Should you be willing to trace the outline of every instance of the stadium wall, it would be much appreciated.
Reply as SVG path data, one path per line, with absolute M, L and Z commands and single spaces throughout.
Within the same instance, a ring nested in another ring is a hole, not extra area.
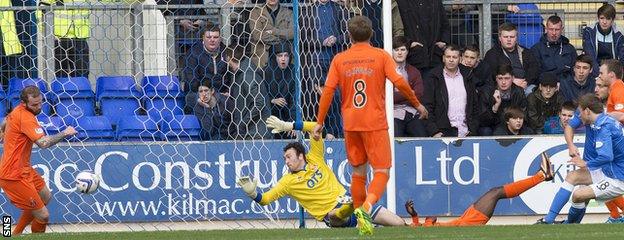
M 286 141 L 270 141 L 262 143 L 246 142 L 261 145 L 264 150 L 237 155 L 232 142 L 174 142 L 86 144 L 81 150 L 65 145 L 49 149 L 35 149 L 32 161 L 35 168 L 42 174 L 53 194 L 53 201 L 49 204 L 51 223 L 98 222 L 135 222 L 209 220 L 264 219 L 270 214 L 282 218 L 297 218 L 298 204 L 290 198 L 283 198 L 277 203 L 263 208 L 249 200 L 235 184 L 235 176 L 251 174 L 259 181 L 259 188 L 265 190 L 274 185 L 286 171 L 283 160 L 279 156 Z M 407 199 L 414 199 L 420 215 L 461 215 L 465 208 L 475 201 L 490 188 L 527 177 L 539 168 L 539 154 L 545 150 L 552 158 L 556 175 L 553 181 L 541 184 L 517 198 L 500 201 L 494 215 L 529 215 L 546 213 L 552 197 L 568 172 L 575 169 L 565 161 L 569 159 L 563 136 L 549 137 L 517 138 L 421 139 L 412 140 L 402 139 L 395 141 L 396 153 L 396 193 L 397 205 L 401 207 Z M 331 141 L 326 144 L 325 157 L 341 183 L 348 187 L 350 179 L 350 171 L 342 141 Z M 97 194 L 81 197 L 75 191 L 73 177 L 79 170 L 91 169 L 103 177 Z M 18 217 L 18 211 L 3 195 L 0 199 L 0 212 Z M 606 212 L 603 204 L 591 204 L 587 212 Z M 583 136 L 575 139 L 582 152 Z M 399 207 L 397 213 L 402 216 L 407 216 L 405 210 Z M 64 156 L 56 161 L 48 161 L 52 156 Z M 243 169 L 252 169 L 250 173 L 243 172 Z M 276 156 L 272 160 L 262 156 Z

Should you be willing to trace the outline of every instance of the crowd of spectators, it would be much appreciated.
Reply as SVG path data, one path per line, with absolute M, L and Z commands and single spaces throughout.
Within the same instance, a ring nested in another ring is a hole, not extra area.
M 596 80 L 601 60 L 616 59 L 624 63 L 624 39 L 613 23 L 616 16 L 614 6 L 606 4 L 597 10 L 597 24 L 583 29 L 583 46 L 574 46 L 563 33 L 565 23 L 561 17 L 554 15 L 546 18 L 543 36 L 531 46 L 524 47 L 519 44 L 519 29 L 511 22 L 501 22 L 496 29 L 496 40 L 492 47 L 482 56 L 476 40 L 467 35 L 463 37 L 452 36 L 452 29 L 466 28 L 465 23 L 449 14 L 465 14 L 472 9 L 456 5 L 443 7 L 441 0 L 395 0 L 393 4 L 393 58 L 397 64 L 397 70 L 405 79 L 429 111 L 429 119 L 420 120 L 418 111 L 409 105 L 397 90 L 394 94 L 394 124 L 396 137 L 450 137 L 539 134 L 561 134 L 563 125 L 572 117 L 575 108 L 574 101 L 581 95 L 597 90 Z M 294 121 L 299 110 L 305 120 L 314 120 L 316 106 L 332 59 L 337 53 L 349 47 L 350 40 L 346 33 L 345 20 L 354 14 L 362 14 L 381 24 L 380 0 L 318 0 L 307 3 L 302 9 L 299 34 L 301 41 L 294 39 L 293 11 L 276 0 L 268 0 L 250 10 L 246 29 L 250 35 L 248 45 L 238 42 L 226 47 L 220 37 L 219 26 L 208 23 L 200 41 L 191 45 L 186 53 L 183 70 L 185 85 L 189 86 L 186 110 L 191 111 L 201 120 L 205 139 L 223 139 L 292 138 L 292 134 L 270 134 L 264 125 L 264 119 L 273 114 L 286 121 Z M 341 100 L 338 93 L 332 105 L 327 123 L 327 137 L 342 137 L 342 132 L 339 108 Z M 293 41 L 299 41 L 301 68 L 301 109 L 296 108 L 296 86 Z M 375 32 L 370 44 L 382 48 L 382 32 Z M 507 5 L 501 10 L 515 13 L 519 11 L 517 5 Z M 354 13 L 348 6 L 355 6 L 360 10 Z
M 476 5 L 464 4 L 443 5 L 442 0 L 392 0 L 392 56 L 399 72 L 429 111 L 429 119 L 419 119 L 419 112 L 409 104 L 401 93 L 394 91 L 394 131 L 396 137 L 452 137 L 529 134 L 560 134 L 562 126 L 573 115 L 575 99 L 587 93 L 605 94 L 605 88 L 613 81 L 598 78 L 602 61 L 612 59 L 624 64 L 624 35 L 615 27 L 616 11 L 614 5 L 604 4 L 596 10 L 596 22 L 582 29 L 582 45 L 575 46 L 564 34 L 565 21 L 558 15 L 548 16 L 544 22 L 535 4 L 492 4 L 492 48 L 479 50 L 480 32 Z M 293 121 L 298 117 L 313 122 L 318 104 L 333 57 L 350 46 L 351 41 L 347 32 L 346 21 L 354 15 L 364 15 L 372 19 L 374 32 L 370 45 L 383 48 L 382 0 L 312 0 L 300 1 L 297 27 L 291 0 L 216 0 L 211 3 L 221 4 L 235 15 L 228 31 L 222 32 L 226 27 L 209 20 L 214 18 L 210 8 L 195 7 L 209 2 L 199 0 L 156 0 L 161 12 L 173 25 L 176 71 L 185 100 L 183 106 L 185 114 L 195 114 L 203 128 L 202 139 L 213 140 L 273 138 L 277 139 L 294 138 L 293 133 L 273 134 L 267 131 L 264 120 L 272 114 L 286 121 Z M 59 13 L 57 17 L 69 17 L 70 25 L 55 23 L 54 73 L 56 77 L 89 77 L 89 22 L 84 18 L 90 11 L 76 11 L 72 17 Z M 24 63 L 23 53 L 10 45 L 10 36 L 3 36 L 8 39 L 0 50 L 1 82 L 5 86 L 10 77 L 37 77 L 26 68 L 34 63 Z M 326 138 L 343 137 L 340 109 L 343 96 L 337 91 L 325 122 Z M 528 18 L 539 19 L 540 38 L 528 43 L 525 37 L 537 32 L 522 32 L 525 26 L 518 24 L 523 15 Z M 28 16 L 19 10 L 14 17 L 22 24 Z M 18 39 L 27 43 L 26 34 L 19 34 Z M 27 32 L 21 24 L 17 24 L 18 32 Z

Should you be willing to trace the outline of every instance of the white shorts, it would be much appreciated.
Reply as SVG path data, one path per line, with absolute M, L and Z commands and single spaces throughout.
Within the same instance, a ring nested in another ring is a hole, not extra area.
M 601 169 L 597 169 L 593 170 L 590 170 L 589 172 L 591 177 L 592 183 L 597 183 L 601 181 L 606 177 L 602 171 Z
M 624 181 L 619 180 L 610 178 L 603 175 L 603 179 L 590 185 L 596 197 L 595 199 L 601 201 L 607 201 L 624 194 Z

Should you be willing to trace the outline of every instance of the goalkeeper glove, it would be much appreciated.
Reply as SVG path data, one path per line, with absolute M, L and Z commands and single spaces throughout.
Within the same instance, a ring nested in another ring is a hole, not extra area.
M 250 198 L 254 199 L 257 197 L 257 193 L 256 189 L 257 181 L 253 179 L 252 179 L 248 176 L 244 176 L 246 177 L 241 177 L 236 181 L 237 185 L 241 186 L 243 190 Z
M 275 134 L 276 133 L 292 131 L 294 127 L 294 123 L 292 122 L 286 122 L 282 120 L 275 116 L 270 116 L 270 117 L 266 119 L 267 127 L 273 129 L 271 132 Z

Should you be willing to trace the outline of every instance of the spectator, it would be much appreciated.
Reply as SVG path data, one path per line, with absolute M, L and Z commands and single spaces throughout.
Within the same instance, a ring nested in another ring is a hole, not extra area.
M 67 77 L 88 77 L 89 73 L 89 62 L 90 60 L 88 40 L 90 36 L 90 31 L 91 25 L 89 17 L 92 11 L 85 9 L 77 10 L 53 10 L 54 18 L 53 22 L 54 28 L 55 44 L 54 48 L 55 74 L 56 78 Z M 69 2 L 54 0 L 42 0 L 39 4 L 48 5 L 75 5 L 88 4 L 88 0 L 76 0 Z
M 543 134 L 564 134 L 564 128 L 568 123 L 570 119 L 574 117 L 574 114 L 576 110 L 577 106 L 573 101 L 565 101 L 562 105 L 560 110 L 558 116 L 547 119 L 543 129 Z M 581 127 L 574 131 L 578 133 L 583 132 L 585 128 Z
M 531 49 L 539 61 L 540 61 L 541 69 L 540 73 L 543 74 L 548 72 L 553 73 L 560 79 L 565 75 L 571 72 L 577 56 L 575 47 L 571 45 L 569 39 L 562 35 L 564 24 L 559 16 L 554 15 L 548 18 L 546 24 L 546 33 L 541 37 L 539 42 L 534 45 Z
M 316 1 L 307 8 L 303 8 L 310 13 L 304 13 L 303 16 L 310 16 L 302 18 L 301 28 L 308 34 L 306 45 L 310 54 L 306 54 L 305 63 L 303 64 L 304 72 L 304 76 L 308 77 L 303 83 L 303 102 L 313 104 L 303 104 L 304 118 L 308 120 L 315 120 L 316 110 L 315 103 L 319 101 L 317 93 L 324 85 L 331 61 L 336 54 L 346 48 L 346 28 L 343 20 L 348 18 L 348 12 L 344 6 L 339 1 L 323 0 Z M 335 94 L 326 123 L 326 129 L 329 137 L 342 137 L 342 120 L 340 114 L 340 94 Z
M 202 129 L 201 134 L 203 140 L 227 140 L 232 134 L 229 129 L 231 122 L 231 116 L 230 112 L 232 108 L 231 104 L 232 102 L 228 100 L 226 96 L 220 93 L 210 86 L 211 82 L 208 80 L 202 83 L 198 88 L 197 93 L 198 93 L 197 98 L 194 103 L 193 110 L 194 115 L 199 119 Z
M 344 11 L 344 7 L 333 1 L 329 0 L 317 0 L 310 7 L 305 9 L 310 12 L 303 14 L 306 18 L 302 19 L 302 29 L 307 29 L 309 48 L 314 54 L 312 61 L 312 65 L 317 65 L 321 67 L 321 76 L 326 76 L 332 59 L 340 51 L 344 50 L 345 40 L 345 28 L 342 22 L 342 18 L 346 16 L 346 11 Z
M 195 43 L 190 49 L 185 61 L 183 83 L 185 89 L 190 92 L 187 93 L 187 107 L 192 107 L 197 97 L 196 91 L 201 83 L 208 81 L 211 89 L 223 93 L 228 92 L 227 85 L 224 81 L 227 70 L 227 64 L 223 58 L 223 53 L 225 46 L 221 40 L 219 27 L 212 25 L 202 31 L 202 40 Z
M 392 25 L 392 36 L 395 37 L 399 36 L 403 36 L 405 35 L 404 30 L 403 21 L 402 23 L 400 12 L 398 8 L 398 3 L 397 5 L 396 0 L 392 0 L 391 5 Z
M 503 136 L 508 135 L 506 136 L 523 135 L 529 135 L 534 134 L 531 128 L 525 126 L 524 121 L 525 115 L 521 108 L 516 106 L 511 106 L 505 109 L 504 118 L 504 123 L 499 124 L 499 125 L 494 131 L 493 135 L 498 136 Z
M 563 97 L 565 101 L 575 101 L 581 96 L 594 91 L 596 81 L 592 74 L 592 69 L 593 59 L 589 55 L 584 54 L 577 56 L 574 66 L 573 72 L 565 75 L 560 81 L 559 91 Z
M 513 73 L 513 68 L 509 65 L 500 65 L 496 70 L 495 77 L 497 82 L 496 87 L 487 88 L 480 92 L 480 103 L 481 105 L 479 117 L 480 124 L 479 133 L 480 136 L 488 136 L 492 135 L 493 130 L 503 119 L 503 113 L 506 108 L 510 106 L 517 106 L 521 108 L 526 108 L 527 103 L 526 98 L 521 88 L 512 83 L 514 78 Z
M 178 62 L 177 71 L 184 71 L 186 64 L 185 60 L 191 47 L 197 40 L 202 38 L 203 31 L 199 31 L 207 26 L 207 22 L 200 17 L 208 15 L 204 9 L 200 7 L 169 8 L 170 5 L 204 5 L 204 0 L 156 0 L 156 4 L 159 5 L 168 6 L 166 8 L 160 9 L 164 17 L 172 23 L 174 24 L 174 38 L 176 45 L 176 59 Z M 182 85 L 183 91 L 187 92 L 191 90 L 195 91 L 201 82 L 193 86 L 188 86 Z M 182 82 L 188 82 L 191 80 L 184 79 L 187 75 L 180 73 L 183 77 Z M 174 19 L 171 17 L 183 17 L 179 19 Z
M 356 7 L 361 10 L 361 15 L 366 16 L 372 21 L 373 27 L 373 35 L 371 38 L 370 42 L 373 47 L 383 48 L 383 30 L 382 21 L 383 23 L 382 16 L 382 0 L 351 0 L 356 3 Z
M 465 68 L 469 71 L 469 75 L 471 80 L 477 91 L 480 91 L 487 86 L 492 87 L 495 85 L 495 81 L 492 79 L 492 75 L 490 67 L 486 64 L 483 64 L 480 60 L 480 51 L 477 45 L 468 45 L 464 50 L 462 54 L 461 62 L 461 66 Z
M 459 48 L 454 45 L 448 45 L 444 51 L 443 59 L 444 65 L 433 69 L 425 82 L 425 91 L 423 102 L 429 112 L 429 117 L 426 121 L 428 134 L 434 137 L 448 136 L 449 137 L 463 137 L 476 134 L 478 126 L 477 117 L 478 113 L 477 108 L 477 97 L 476 92 L 472 84 L 467 71 L 460 70 L 459 64 L 461 53 Z
M 499 28 L 499 41 L 498 45 L 491 48 L 486 54 L 483 61 L 493 69 L 497 69 L 501 65 L 509 65 L 512 67 L 514 76 L 513 83 L 523 89 L 526 95 L 532 92 L 533 88 L 539 83 L 539 74 L 540 66 L 539 62 L 531 52 L 518 45 L 517 40 L 518 31 L 515 25 L 507 23 L 503 23 Z
M 3 89 L 7 90 L 7 86 L 10 78 L 14 77 L 23 78 L 37 78 L 38 74 L 38 70 L 35 66 L 37 61 L 37 35 L 35 34 L 37 30 L 37 25 L 32 23 L 31 19 L 35 18 L 35 10 L 26 10 L 6 11 L 0 11 L 2 22 L 0 29 L 0 39 L 2 39 L 2 44 L 0 44 L 0 84 L 4 86 Z M 14 8 L 35 6 L 35 1 L 1 1 L 0 7 L 12 7 Z M 3 117 L 6 114 L 2 113 Z
M 291 63 L 291 51 L 288 43 L 285 43 L 276 45 L 272 48 L 273 56 L 264 71 L 264 83 L 269 94 L 265 96 L 269 99 L 270 104 L 269 106 L 271 114 L 285 121 L 290 122 L 295 121 L 295 105 L 294 101 L 295 87 L 295 80 L 293 74 L 293 66 Z M 288 133 L 275 134 L 275 138 L 282 139 L 287 138 Z
M 441 61 L 443 53 L 442 50 L 450 40 L 450 28 L 446 13 L 441 0 L 396 0 L 402 21 L 404 29 L 405 36 L 412 41 L 410 44 L 410 54 L 406 60 L 409 64 L 418 68 L 425 79 L 429 71 L 435 67 L 442 65 Z
M 544 73 L 540 83 L 539 88 L 527 96 L 528 125 L 535 133 L 540 134 L 542 133 L 546 120 L 553 117 L 557 116 L 563 102 L 563 97 L 557 92 L 558 81 L 556 76 L 552 73 Z
M 395 137 L 424 137 L 429 136 L 425 129 L 425 121 L 420 119 L 418 112 L 400 92 L 396 87 L 394 90 L 394 131 Z M 424 89 L 422 77 L 417 68 L 408 64 L 406 60 L 409 51 L 408 39 L 402 36 L 393 37 L 393 48 L 392 55 L 394 60 L 397 64 L 397 72 L 399 72 L 408 83 L 419 99 L 423 99 L 423 93 Z
M 235 139 L 243 140 L 269 138 L 270 136 L 265 124 L 264 120 L 270 116 L 270 110 L 268 106 L 267 90 L 262 82 L 262 77 L 250 61 L 244 54 L 244 48 L 239 45 L 235 45 L 225 50 L 225 59 L 228 64 L 229 72 L 232 76 L 232 81 L 230 89 L 231 100 L 233 101 L 232 116 L 232 128 L 238 132 L 233 135 Z
M 292 40 L 294 35 L 293 18 L 293 13 L 289 8 L 279 6 L 280 0 L 267 0 L 265 6 L 258 6 L 251 10 L 249 20 L 251 32 L 252 56 L 251 60 L 254 65 L 259 68 L 264 68 L 266 65 L 270 56 L 268 52 L 272 46 L 280 43 L 283 41 L 288 41 Z
M 605 4 L 598 9 L 597 14 L 598 20 L 593 28 L 587 27 L 583 29 L 583 47 L 584 53 L 592 57 L 593 61 L 593 74 L 598 76 L 599 70 L 599 63 L 607 59 L 615 59 L 624 64 L 624 37 L 622 33 L 616 29 L 614 23 L 616 15 L 616 9 L 611 4 Z

